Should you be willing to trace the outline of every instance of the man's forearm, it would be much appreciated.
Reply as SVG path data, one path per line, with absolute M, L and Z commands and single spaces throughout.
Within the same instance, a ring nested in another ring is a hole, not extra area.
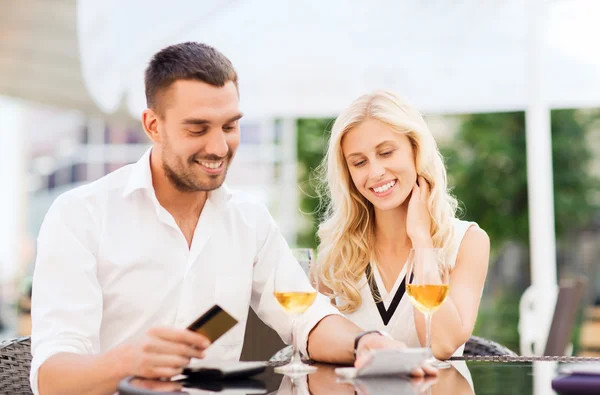
M 121 380 L 129 375 L 122 367 L 119 360 L 118 348 L 105 354 L 95 356 L 66 353 L 56 354 L 43 363 L 39 370 L 38 377 L 38 384 L 40 395 L 49 395 L 60 394 L 64 395 L 85 393 L 95 395 L 114 394 L 117 390 L 118 385 Z
M 329 363 L 346 364 L 352 364 L 354 361 L 354 340 L 363 330 L 347 319 L 339 315 L 330 315 L 321 320 L 310 333 L 308 341 L 308 352 L 312 360 Z

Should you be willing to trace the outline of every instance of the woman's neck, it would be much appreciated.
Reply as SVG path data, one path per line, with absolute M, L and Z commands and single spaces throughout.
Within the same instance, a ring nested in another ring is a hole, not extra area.
M 408 204 L 403 204 L 395 209 L 383 211 L 375 211 L 375 249 L 386 254 L 391 253 L 400 253 L 408 248 L 411 248 L 411 242 L 407 234 L 406 228 L 406 224 L 408 208 Z
M 412 245 L 406 231 L 407 205 L 403 205 L 393 210 L 383 211 L 376 211 L 375 216 L 375 229 L 374 252 L 378 269 L 386 291 L 390 292 L 399 276 L 408 257 L 409 252 Z

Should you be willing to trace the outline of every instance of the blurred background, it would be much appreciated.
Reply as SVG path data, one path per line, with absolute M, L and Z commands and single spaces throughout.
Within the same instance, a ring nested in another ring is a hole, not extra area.
M 330 129 L 337 113 L 361 93 L 382 88 L 397 90 L 423 112 L 446 160 L 450 184 L 461 205 L 461 218 L 477 222 L 490 236 L 492 247 L 491 265 L 474 334 L 494 340 L 522 354 L 543 354 L 555 320 L 573 321 L 565 354 L 600 355 L 600 127 L 600 52 L 595 41 L 600 35 L 600 4 L 594 1 L 566 0 L 457 1 L 314 1 L 282 2 L 263 0 L 215 1 L 152 1 L 0 0 L 0 312 L 3 339 L 30 333 L 29 300 L 37 234 L 46 211 L 59 194 L 137 160 L 150 145 L 138 120 L 144 107 L 143 70 L 152 54 L 165 46 L 190 39 L 214 46 L 231 59 L 238 71 L 243 112 L 242 143 L 228 176 L 228 185 L 257 195 L 269 208 L 291 246 L 317 247 L 315 232 L 322 214 L 314 184 L 314 171 L 323 157 Z M 558 284 L 576 284 L 582 293 L 575 298 L 560 298 Z

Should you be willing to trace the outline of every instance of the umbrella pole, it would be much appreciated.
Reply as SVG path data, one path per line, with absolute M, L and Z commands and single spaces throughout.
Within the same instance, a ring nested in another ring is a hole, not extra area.
M 531 277 L 535 298 L 534 305 L 536 320 L 534 351 L 536 355 L 543 355 L 544 350 L 555 306 L 557 290 L 556 255 L 554 203 L 550 111 L 548 104 L 544 99 L 543 62 L 545 5 L 543 0 L 528 0 L 528 39 L 526 57 L 526 79 L 528 86 L 528 104 L 526 114 L 526 140 L 530 247 Z

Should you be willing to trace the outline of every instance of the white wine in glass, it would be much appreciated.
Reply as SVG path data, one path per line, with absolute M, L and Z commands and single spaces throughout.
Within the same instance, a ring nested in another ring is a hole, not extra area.
M 438 248 L 420 248 L 416 249 L 411 249 L 409 256 L 408 263 L 406 287 L 406 291 L 413 305 L 424 315 L 426 323 L 426 347 L 429 351 L 431 358 L 430 362 L 434 367 L 441 368 L 451 367 L 449 363 L 437 360 L 433 355 L 431 341 L 431 324 L 432 316 L 439 308 L 446 299 L 449 293 L 449 279 L 450 275 L 448 266 L 446 265 L 444 251 Z
M 295 315 L 304 313 L 313 303 L 316 297 L 316 292 L 275 292 L 274 294 L 276 299 L 285 311 L 290 314 L 295 314 Z
M 305 274 L 295 273 L 293 269 L 289 267 L 289 263 L 283 262 L 278 265 L 275 270 L 274 287 L 274 296 L 285 312 L 293 317 L 292 339 L 293 347 L 293 354 L 290 362 L 286 365 L 276 368 L 274 372 L 292 376 L 299 376 L 314 372 L 317 368 L 302 362 L 300 353 L 297 347 L 296 330 L 296 320 L 300 316 L 313 304 L 317 296 L 318 284 L 318 278 L 307 278 L 314 256 L 312 249 L 301 248 L 303 249 L 292 249 L 292 252 L 298 264 Z
M 433 314 L 442 304 L 445 300 L 449 292 L 449 285 L 445 284 L 438 285 L 428 284 L 424 285 L 408 284 L 407 287 L 407 291 L 415 307 L 424 314 Z

